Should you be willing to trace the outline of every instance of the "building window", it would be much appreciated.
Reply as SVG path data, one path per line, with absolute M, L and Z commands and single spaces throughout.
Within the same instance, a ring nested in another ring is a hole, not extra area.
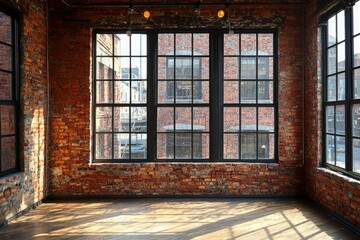
M 18 140 L 17 119 L 17 115 L 19 103 L 18 98 L 18 86 L 17 51 L 18 45 L 16 28 L 17 30 L 17 21 L 15 17 L 5 11 L 0 9 L 0 120 L 0 167 L 0 176 L 15 172 L 19 170 L 19 166 L 17 148 Z
M 276 55 L 276 44 L 274 32 L 245 33 L 227 34 L 220 31 L 207 30 L 198 32 L 168 32 L 134 33 L 129 38 L 125 33 L 100 31 L 94 31 L 94 71 L 93 122 L 94 162 L 175 161 L 255 161 L 274 162 L 276 158 L 276 100 Z
M 324 161 L 325 165 L 333 169 L 347 173 L 356 177 L 360 177 L 360 93 L 359 89 L 360 83 L 360 29 L 359 25 L 360 5 L 358 1 L 353 7 L 339 12 L 327 20 L 323 27 L 324 65 L 323 63 L 324 83 L 324 96 L 325 132 Z

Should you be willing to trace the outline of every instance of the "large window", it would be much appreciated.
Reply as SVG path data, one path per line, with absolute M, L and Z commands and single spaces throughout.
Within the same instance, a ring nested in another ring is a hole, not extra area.
M 324 65 L 324 87 L 325 138 L 324 157 L 325 165 L 336 170 L 346 172 L 355 176 L 360 177 L 360 149 L 360 57 L 360 28 L 358 23 L 360 22 L 360 4 L 358 1 L 353 7 L 339 12 L 328 19 L 323 27 Z
M 17 47 L 16 19 L 11 15 L 0 9 L 0 120 L 0 176 L 17 171 L 19 167 L 18 161 L 17 148 L 18 137 L 17 130 L 18 93 L 17 72 L 17 63 L 16 59 Z
M 93 108 L 94 162 L 175 161 L 261 161 L 272 162 L 276 160 L 276 88 L 276 68 L 275 34 L 271 32 L 264 32 L 227 34 L 220 31 L 178 32 L 134 32 L 130 37 L 122 32 L 94 31 L 94 55 Z

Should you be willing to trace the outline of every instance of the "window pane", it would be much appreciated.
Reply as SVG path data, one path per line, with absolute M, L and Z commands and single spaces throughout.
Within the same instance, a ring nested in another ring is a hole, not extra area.
M 176 133 L 175 136 L 175 159 L 191 159 L 192 157 L 192 148 L 191 133 Z
M 237 107 L 225 107 L 224 110 L 224 132 L 238 132 L 239 130 L 239 119 L 240 117 L 239 112 L 239 108 Z
M 174 108 L 172 107 L 159 107 L 157 110 L 157 131 L 159 132 L 174 131 Z
M 160 159 L 174 159 L 174 134 L 172 133 L 164 133 L 162 134 L 157 134 L 157 158 Z
M 209 79 L 209 71 L 210 61 L 208 57 L 194 57 L 193 60 L 193 79 L 205 79 L 205 80 Z
M 129 56 L 130 54 L 130 37 L 125 34 L 117 34 L 115 35 L 114 36 L 114 45 L 115 55 L 120 56 Z
M 346 70 L 345 69 L 345 43 L 342 43 L 338 45 L 337 50 L 337 68 L 338 68 L 337 70 L 338 72 Z
M 336 106 L 336 134 L 339 134 L 344 135 L 345 133 L 345 106 L 341 105 L 337 105 L 339 106 Z
M 1 170 L 4 171 L 8 170 L 13 169 L 16 167 L 16 150 L 15 137 L 4 137 L 2 138 L 1 139 Z
M 239 82 L 237 81 L 224 81 L 224 95 L 223 93 L 224 99 L 224 103 L 239 103 Z
M 273 153 L 272 155 L 273 149 L 272 151 L 273 145 L 273 141 L 270 141 L 271 138 L 272 140 L 273 134 L 269 134 L 265 133 L 267 134 L 258 134 L 258 145 L 257 149 L 258 153 L 258 158 L 261 159 L 269 159 L 271 154 L 273 159 Z
M 147 157 L 147 134 L 131 134 L 131 159 L 146 159 Z
M 191 55 L 192 53 L 192 34 L 178 34 L 180 33 L 176 34 L 176 55 Z
M 95 155 L 96 159 L 111 159 L 112 157 L 112 134 L 96 134 Z
M 158 88 L 157 92 L 158 98 L 158 103 L 174 103 L 174 82 L 172 81 L 158 81 Z
M 131 37 L 131 55 L 134 56 L 146 56 L 147 54 L 147 35 L 145 34 L 132 34 Z
M 255 81 L 241 81 L 241 85 L 240 83 L 241 89 L 241 103 L 255 103 L 256 101 L 256 87 L 257 82 Z
M 334 124 L 334 106 L 327 106 L 326 109 L 326 133 L 335 133 Z
M 99 79 L 112 79 L 113 77 L 114 70 L 113 67 L 113 58 L 111 57 L 97 57 L 97 65 L 96 78 Z
M 145 107 L 131 107 L 131 114 L 130 131 L 133 132 L 146 132 L 147 130 L 147 108 Z
M 0 71 L 0 100 L 12 100 L 12 74 L 3 72 Z
M 239 134 L 224 134 L 224 138 L 223 155 L 224 159 L 239 159 Z
M 143 103 L 143 104 L 147 103 L 147 82 L 145 81 L 132 81 L 131 84 L 132 86 L 131 91 L 132 89 L 131 96 L 131 103 L 135 104 L 136 103 Z
M 175 65 L 175 78 L 180 80 L 183 79 L 192 79 L 192 58 L 183 57 L 181 58 L 176 58 Z
M 194 35 L 193 33 L 194 50 L 193 48 L 194 53 L 192 54 L 197 55 L 209 55 L 209 34 L 207 33 L 195 33 Z
M 173 55 L 174 53 L 174 34 L 158 34 L 158 55 Z
M 257 117 L 256 108 L 254 107 L 242 107 L 241 110 L 241 130 L 242 132 L 251 131 L 256 131 L 257 129 L 256 124 L 257 126 Z
M 11 17 L 5 14 L 0 11 L 0 18 L 1 28 L 0 41 L 10 44 L 12 43 L 11 22 Z
M 136 80 L 136 71 L 135 69 L 130 69 L 130 57 L 119 57 L 114 59 L 115 67 L 115 78 L 118 79 L 124 79 L 129 80 L 127 79 L 135 78 Z M 133 71 L 134 70 L 134 73 Z
M 129 132 L 129 107 L 114 107 L 114 131 L 117 132 Z
M 96 37 L 97 44 L 96 55 L 99 56 L 112 56 L 113 54 L 113 35 L 111 34 L 97 34 Z
M 336 136 L 336 166 L 343 168 L 345 168 L 345 137 L 342 137 Z
M 329 49 L 328 48 L 328 53 L 327 57 L 328 61 L 328 71 L 327 69 L 328 74 L 332 74 L 336 72 L 336 46 L 333 47 Z
M 345 38 L 345 15 L 344 11 L 342 11 L 337 14 L 337 41 L 340 42 L 344 40 Z
M 15 134 L 15 107 L 10 105 L 2 105 L 1 107 L 0 105 L 1 113 L 0 111 L 1 117 L 1 135 L 6 135 Z
M 359 99 L 360 97 L 360 68 L 355 70 L 354 71 L 354 86 L 353 84 L 354 92 L 354 97 L 355 99 Z
M 258 81 L 258 103 L 273 103 L 273 81 Z
M 252 57 L 242 57 L 241 60 L 241 79 L 256 79 L 256 58 Z
M 210 114 L 209 111 L 209 107 L 193 107 L 193 129 L 194 131 L 205 132 L 209 132 L 209 118 Z
M 111 132 L 112 130 L 112 107 L 97 107 L 96 110 L 96 131 L 99 132 Z
M 114 102 L 117 103 L 130 103 L 130 82 L 128 81 L 116 81 L 114 82 L 115 92 L 115 98 Z
M 273 79 L 273 58 L 271 57 L 259 57 L 258 60 L 258 79 Z
M 241 34 L 241 55 L 256 55 L 256 34 Z
M 336 101 L 336 76 L 332 76 L 327 78 L 327 101 Z
M 193 99 L 193 103 L 209 103 L 209 82 L 207 81 L 193 81 L 193 95 L 194 93 Z
M 114 134 L 114 158 L 117 159 L 128 159 L 130 158 L 129 153 L 130 146 L 129 145 L 129 134 Z
M 341 73 L 343 74 L 338 74 L 338 84 L 337 88 L 338 92 L 338 99 L 336 100 L 345 100 L 345 95 L 346 91 L 345 86 L 345 73 Z
M 158 69 L 158 79 L 174 79 L 174 73 L 175 75 L 174 68 L 174 58 L 170 57 L 160 57 L 159 56 L 157 65 Z
M 12 71 L 12 48 L 8 46 L 4 45 L 0 43 L 0 69 L 10 71 Z
M 331 164 L 335 164 L 335 137 L 331 135 L 326 135 L 326 162 Z
M 113 83 L 110 81 L 97 81 L 96 84 L 96 102 L 99 103 L 112 103 L 113 101 Z
M 176 93 L 176 103 L 191 103 L 192 99 L 192 82 L 190 81 L 175 81 L 176 87 L 175 95 Z
M 239 62 L 238 57 L 224 57 L 224 79 L 238 79 L 239 77 Z
M 355 37 L 353 41 L 354 41 L 353 57 L 354 67 L 356 67 L 360 66 L 360 35 L 356 37 Z
M 258 110 L 258 114 L 259 114 L 258 118 L 259 120 L 258 131 L 261 132 L 274 132 L 274 108 L 272 107 L 259 107 Z
M 239 34 L 224 34 L 224 55 L 239 55 Z
M 273 55 L 273 48 L 274 50 L 273 41 L 273 34 L 258 34 L 258 55 Z
M 193 155 L 194 159 L 209 159 L 209 151 L 210 141 L 209 134 L 205 134 L 195 133 L 193 135 Z
M 357 34 L 360 33 L 360 24 L 358 24 L 360 21 L 360 2 L 358 2 L 353 6 L 352 10 L 353 8 L 353 15 L 352 13 L 353 19 L 353 32 L 355 36 Z
M 328 42 L 328 46 L 330 46 L 336 43 L 336 16 L 334 16 L 328 20 L 328 25 L 327 23 L 328 29 L 327 28 L 328 32 L 327 30 L 328 33 L 328 38 L 327 36 Z
M 132 57 L 131 60 L 131 79 L 147 79 L 147 58 L 145 57 Z
M 354 104 L 352 108 L 352 114 L 353 126 L 352 135 L 356 137 L 360 137 L 360 104 Z
M 353 171 L 359 173 L 360 173 L 360 139 L 353 139 L 353 155 L 352 153 L 353 159 Z
M 241 159 L 256 159 L 257 150 L 256 147 L 256 133 L 242 133 L 241 136 Z
M 175 110 L 175 121 L 176 131 L 191 131 L 192 129 L 192 116 L 191 107 L 176 107 Z

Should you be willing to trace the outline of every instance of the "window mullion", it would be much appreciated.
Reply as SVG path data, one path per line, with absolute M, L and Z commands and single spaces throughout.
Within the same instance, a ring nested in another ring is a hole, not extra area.
M 157 34 L 152 32 L 148 34 L 147 43 L 147 62 L 148 80 L 147 78 L 148 92 L 151 94 L 147 94 L 148 111 L 147 112 L 148 117 L 147 118 L 147 127 L 148 131 L 147 146 L 148 146 L 147 151 L 149 161 L 155 161 L 157 158 L 156 152 L 157 146 L 156 147 L 157 141 L 157 137 L 156 133 L 157 129 L 157 111 L 156 104 L 157 89 L 156 85 L 157 63 L 156 50 L 157 52 Z M 155 141 L 149 141 L 149 139 L 153 139 Z M 156 47 L 148 47 L 150 46 L 156 46 Z

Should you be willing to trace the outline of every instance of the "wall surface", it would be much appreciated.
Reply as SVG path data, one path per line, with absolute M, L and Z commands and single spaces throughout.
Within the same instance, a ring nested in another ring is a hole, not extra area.
M 258 195 L 285 196 L 300 195 L 304 193 L 302 118 L 303 46 L 303 5 L 245 5 L 232 10 L 234 28 L 277 28 L 279 35 L 279 143 L 279 158 L 277 164 L 221 163 L 176 163 L 90 164 L 91 154 L 91 107 L 91 51 L 92 29 L 121 29 L 126 31 L 128 27 L 127 8 L 96 7 L 74 8 L 65 6 L 59 1 L 51 1 L 50 10 L 50 70 L 52 109 L 51 123 L 50 182 L 50 194 L 54 196 L 65 195 L 164 195 L 206 195 L 241 196 Z M 218 20 L 215 16 L 217 10 L 201 8 L 201 15 L 196 15 L 192 8 L 179 8 L 153 10 L 151 19 L 147 21 L 139 14 L 133 17 L 133 28 L 165 28 L 198 26 L 219 27 L 226 25 L 224 20 Z
M 311 198 L 326 208 L 352 223 L 360 227 L 360 182 L 329 170 L 319 167 L 322 159 L 322 110 L 321 106 L 322 100 L 322 93 L 321 72 L 320 33 L 318 26 L 317 13 L 319 9 L 316 5 L 314 0 L 306 9 L 306 38 L 305 42 L 306 50 L 305 74 L 306 78 L 305 85 L 305 129 L 306 189 L 306 194 Z
M 46 95 L 47 91 L 46 84 L 46 6 L 44 1 L 39 0 L 29 1 L 29 0 L 20 1 L 4 1 L 1 6 L 6 6 L 20 12 L 19 24 L 20 40 L 20 62 L 20 120 L 20 149 L 21 172 L 0 178 L 0 225 L 21 211 L 33 206 L 43 199 L 47 194 L 47 190 L 45 178 L 45 129 Z

